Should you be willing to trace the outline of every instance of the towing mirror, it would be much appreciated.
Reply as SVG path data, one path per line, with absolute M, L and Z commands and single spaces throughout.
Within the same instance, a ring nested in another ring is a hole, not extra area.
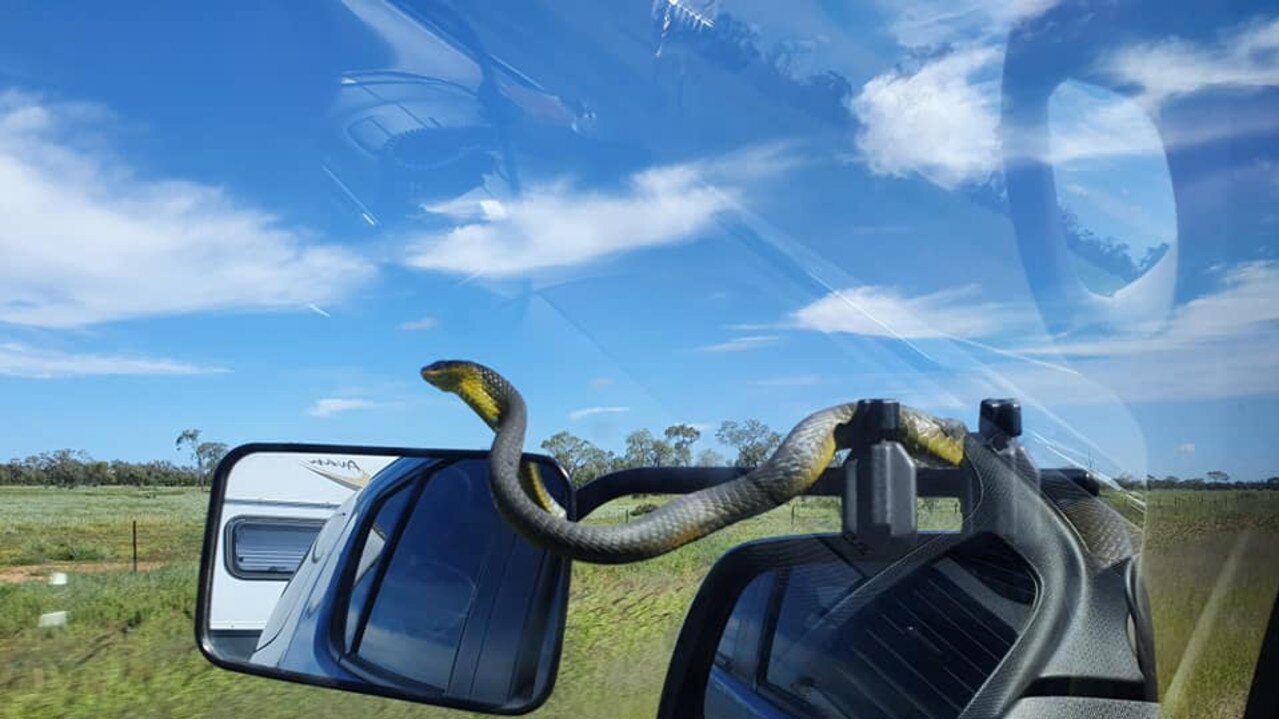
M 474 711 L 508 714 L 529 712 L 542 704 L 552 690 L 561 649 L 571 563 L 542 551 L 515 534 L 498 515 L 488 490 L 488 452 L 304 445 L 245 445 L 230 452 L 215 471 L 204 540 L 196 621 L 197 644 L 210 662 L 233 671 Z M 527 454 L 524 461 L 535 463 L 550 494 L 576 519 L 572 489 L 562 468 L 551 458 Z

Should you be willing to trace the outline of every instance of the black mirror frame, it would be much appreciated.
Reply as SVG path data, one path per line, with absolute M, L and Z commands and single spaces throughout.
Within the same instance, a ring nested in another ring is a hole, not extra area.
M 234 465 L 248 455 L 262 453 L 307 453 L 356 454 L 439 459 L 443 461 L 486 459 L 490 453 L 487 449 L 475 450 L 441 449 L 302 443 L 248 443 L 231 449 L 219 463 L 212 477 L 202 545 L 194 621 L 195 643 L 201 654 L 213 665 L 229 671 L 310 686 L 315 686 L 453 709 L 499 715 L 523 715 L 541 708 L 553 692 L 562 655 L 572 563 L 565 558 L 559 587 L 555 591 L 565 597 L 555 616 L 547 618 L 561 627 L 554 639 L 545 687 L 526 704 L 514 707 L 495 706 L 443 698 L 429 700 L 418 696 L 406 695 L 387 687 L 316 676 L 276 668 L 231 662 L 219 657 L 207 636 L 211 596 L 210 590 L 216 568 L 216 551 L 227 480 Z M 554 458 L 544 454 L 524 453 L 523 457 L 556 467 L 568 493 L 565 509 L 570 519 L 577 518 L 575 490 L 566 473 Z
M 703 716 L 702 707 L 719 641 L 740 595 L 753 579 L 769 571 L 800 566 L 842 557 L 853 563 L 882 562 L 886 567 L 867 582 L 862 591 L 876 595 L 881 589 L 971 539 L 971 535 L 945 532 L 921 532 L 919 542 L 914 549 L 891 556 L 868 553 L 860 542 L 837 533 L 828 533 L 764 538 L 738 545 L 722 556 L 709 571 L 690 606 L 669 665 L 657 716 L 661 719 L 675 719 Z

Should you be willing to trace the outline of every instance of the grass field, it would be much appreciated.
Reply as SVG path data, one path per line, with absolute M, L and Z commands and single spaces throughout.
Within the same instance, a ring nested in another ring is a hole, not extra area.
M 313 716 L 408 717 L 463 716 L 456 712 L 254 678 L 214 669 L 195 651 L 192 630 L 196 566 L 207 493 L 181 489 L 142 490 L 121 488 L 71 490 L 0 487 L 0 578 L 0 649 L 0 717 L 294 717 Z M 1150 511 L 1145 559 L 1156 622 L 1160 682 L 1167 717 L 1238 717 L 1277 581 L 1270 554 L 1279 537 L 1279 493 L 1168 492 L 1146 496 Z M 798 507 L 793 520 L 789 506 L 742 523 L 655 561 L 617 567 L 575 566 L 563 661 L 555 694 L 536 717 L 653 717 L 670 653 L 688 603 L 713 560 L 732 545 L 757 536 L 837 529 L 835 508 L 811 503 Z M 941 504 L 922 514 L 921 525 L 943 529 L 957 521 L 952 506 Z M 43 578 L 55 566 L 67 567 L 71 579 L 65 587 L 15 579 L 31 573 Z M 69 610 L 69 625 L 57 630 L 35 628 L 38 615 L 53 610 Z M 140 573 L 130 573 L 131 521 L 138 521 Z M 616 522 L 635 500 L 622 500 L 601 510 L 601 522 Z

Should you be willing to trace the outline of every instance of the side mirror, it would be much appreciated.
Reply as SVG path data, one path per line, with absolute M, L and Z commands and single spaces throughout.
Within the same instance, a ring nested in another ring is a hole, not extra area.
M 204 542 L 196 619 L 197 644 L 208 659 L 222 668 L 274 678 L 475 711 L 507 714 L 529 712 L 544 703 L 553 686 L 561 650 L 571 563 L 544 552 L 515 534 L 498 515 L 489 493 L 487 452 L 306 445 L 246 445 L 231 451 L 215 471 Z M 552 458 L 526 454 L 525 461 L 536 463 L 550 494 L 575 518 L 572 488 L 564 472 Z

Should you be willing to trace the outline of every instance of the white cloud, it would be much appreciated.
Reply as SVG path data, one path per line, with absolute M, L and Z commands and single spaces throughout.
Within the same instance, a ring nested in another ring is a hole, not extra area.
M 897 177 L 919 176 L 947 189 L 988 181 L 1001 167 L 1000 106 L 1001 70 L 1006 32 L 1017 22 L 1040 15 L 1054 5 L 1057 0 L 1030 0 L 1023 2 L 918 0 L 889 7 L 890 29 L 904 48 L 952 48 L 910 69 L 896 68 L 870 79 L 849 104 L 859 124 L 855 146 L 872 172 Z M 1059 163 L 1077 159 L 1162 154 L 1166 147 L 1180 147 L 1218 139 L 1224 134 L 1250 134 L 1274 129 L 1274 119 L 1268 116 L 1242 117 L 1226 126 L 1219 123 L 1179 124 L 1155 132 L 1143 109 L 1155 111 L 1167 99 L 1209 88 L 1253 88 L 1279 85 L 1279 18 L 1244 25 L 1221 34 L 1216 44 L 1192 43 L 1175 37 L 1119 48 L 1102 61 L 1103 70 L 1119 81 L 1142 89 L 1141 105 L 1115 96 L 1078 103 L 1068 84 L 1054 94 L 1052 147 L 1020 146 L 1022 139 L 1009 127 L 1007 152 Z
M 222 368 L 198 366 L 190 363 L 167 359 L 94 354 L 80 354 L 32 347 L 19 343 L 0 343 L 0 375 L 39 379 L 115 375 L 191 375 L 228 372 Z
M 1279 394 L 1279 372 L 1275 371 L 1275 357 L 1279 355 L 1279 262 L 1251 262 L 1224 270 L 1221 290 L 1184 303 L 1161 327 L 1138 327 L 1129 332 L 1062 340 L 1050 344 L 1017 349 L 1018 353 L 1032 357 L 1059 357 L 1067 359 L 1079 372 L 1112 389 L 1116 395 L 1128 401 L 1186 400 Z M 1089 396 L 1068 398 L 1079 403 L 1087 403 Z
M 626 413 L 631 411 L 630 407 L 620 406 L 599 406 L 578 409 L 570 412 L 568 416 L 571 421 L 578 421 L 588 417 L 606 414 L 611 414 Z
M 594 389 L 602 389 L 613 384 L 613 379 L 606 377 L 595 377 L 590 382 L 590 386 Z
M 1068 81 L 1059 86 L 1050 97 L 1049 112 L 1052 137 L 1050 155 L 1047 159 L 1056 165 L 1087 159 L 1134 156 L 1163 156 L 1165 142 L 1174 141 L 1178 144 L 1188 144 L 1205 138 L 1205 129 L 1196 129 L 1194 138 L 1187 136 L 1178 128 L 1176 136 L 1162 137 L 1148 114 L 1136 103 L 1126 97 L 1107 92 L 1100 92 L 1090 86 Z
M 5 217 L 0 242 L 0 322 L 51 327 L 75 327 L 116 320 L 207 311 L 303 307 L 338 300 L 374 273 L 369 264 L 342 248 L 313 242 L 304 231 L 288 226 L 267 212 L 242 204 L 220 188 L 182 180 L 145 178 L 100 146 L 87 150 L 84 138 L 100 136 L 105 111 L 91 112 L 80 106 L 50 104 L 32 95 L 0 91 L 0 217 Z
M 1057 4 L 1060 0 L 908 0 L 893 0 L 884 8 L 894 15 L 888 27 L 900 44 L 906 47 L 939 46 L 972 41 L 973 37 L 1000 38 L 1016 23 L 1040 15 Z
M 1193 455 L 1196 451 L 1196 445 L 1193 443 L 1184 443 L 1176 446 L 1176 452 L 1180 454 L 1189 455 Z
M 354 398 L 320 398 L 315 401 L 307 411 L 310 416 L 325 418 L 341 413 L 358 410 L 375 409 L 382 405 L 369 400 Z
M 432 317 L 425 317 L 417 320 L 405 322 L 398 326 L 400 329 L 408 331 L 416 331 L 433 329 L 439 325 L 438 320 Z
M 447 232 L 414 238 L 406 263 L 415 268 L 494 277 L 508 277 L 550 268 L 571 266 L 641 248 L 687 241 L 708 228 L 714 217 L 731 206 L 731 196 L 704 184 L 703 174 L 695 164 L 648 169 L 631 177 L 625 189 L 611 194 L 590 191 L 562 182 L 531 188 L 525 196 L 506 205 L 505 218 L 463 224 Z
M 860 123 L 855 145 L 872 172 L 897 177 L 920 176 L 945 189 L 987 181 L 1002 168 L 999 68 L 1003 58 L 1003 49 L 992 45 L 953 51 L 912 71 L 894 70 L 874 77 L 851 102 L 851 109 Z M 1163 155 L 1165 144 L 1186 145 L 1211 139 L 1223 129 L 1214 127 L 1176 128 L 1163 138 L 1144 111 L 1135 103 L 1118 95 L 1087 93 L 1074 83 L 1065 83 L 1052 94 L 1052 140 L 1048 148 L 1013 146 L 1009 151 L 1058 164 L 1085 159 L 1155 155 Z M 1014 134 L 1007 141 L 1020 142 Z
M 746 184 L 782 173 L 796 161 L 783 144 L 753 148 L 712 160 L 650 168 L 630 175 L 618 190 L 602 191 L 578 187 L 566 179 L 530 187 L 521 198 L 503 203 L 501 212 L 477 213 L 447 204 L 432 208 L 458 223 L 452 230 L 409 237 L 405 264 L 420 269 L 498 278 L 525 275 L 547 269 L 575 266 L 639 249 L 691 241 L 711 227 L 715 217 L 732 208 Z
M 309 303 L 306 307 L 317 314 L 326 318 L 331 318 L 332 316 L 330 313 L 317 305 L 313 303 Z
M 1000 69 L 1007 32 L 1017 23 L 1043 14 L 1059 0 L 913 0 L 883 4 L 890 31 L 903 48 L 952 48 L 912 69 L 894 69 L 872 78 L 850 102 L 850 109 L 860 124 L 855 141 L 857 150 L 872 172 L 897 177 L 920 176 L 948 190 L 964 183 L 987 181 L 1001 164 L 999 138 Z
M 851 102 L 851 109 L 861 124 L 855 143 L 872 172 L 899 177 L 918 174 L 947 189 L 968 181 L 988 178 L 999 165 L 997 85 L 995 77 L 978 82 L 976 75 L 997 66 L 1001 52 L 988 46 L 956 52 L 924 65 L 913 73 L 894 70 L 871 79 Z
M 1255 88 L 1279 85 L 1279 19 L 1272 18 L 1265 21 L 1247 24 L 1223 33 L 1215 45 L 1196 43 L 1173 37 L 1156 42 L 1133 45 L 1114 53 L 1105 64 L 1110 73 L 1119 80 L 1142 87 L 1144 100 L 1149 106 L 1156 107 L 1167 99 L 1194 93 L 1207 88 Z
M 1216 293 L 1204 295 L 1179 306 L 1163 328 L 1139 327 L 1128 333 L 1116 333 L 1096 338 L 1085 338 L 1026 348 L 1017 351 L 1029 355 L 1063 355 L 1077 357 L 1141 356 L 1159 352 L 1199 352 L 1231 345 L 1277 339 L 1274 325 L 1279 319 L 1279 262 L 1257 261 L 1235 266 L 1222 272 L 1222 289 Z
M 863 286 L 834 292 L 792 313 L 790 320 L 796 327 L 830 333 L 844 333 L 905 339 L 925 339 L 955 337 L 974 338 L 991 336 L 1014 329 L 1024 321 L 1020 313 L 1002 305 L 976 300 L 977 289 L 973 287 L 949 289 L 914 297 L 907 297 L 891 287 Z
M 781 337 L 775 335 L 754 335 L 734 338 L 724 342 L 698 347 L 695 351 L 706 352 L 742 352 L 769 346 L 777 343 Z

